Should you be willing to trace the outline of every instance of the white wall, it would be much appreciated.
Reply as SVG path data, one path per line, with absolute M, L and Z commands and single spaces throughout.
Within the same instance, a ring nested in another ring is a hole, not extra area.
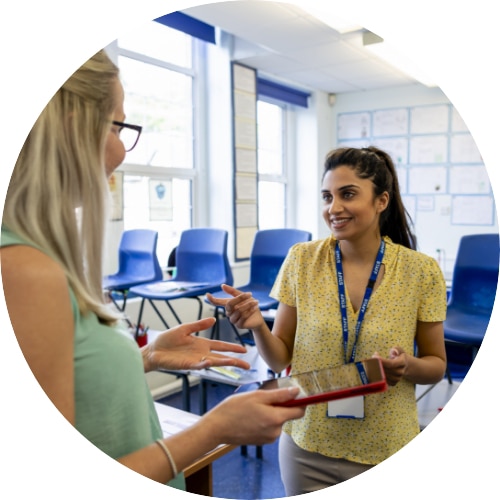
M 337 117 L 340 113 L 446 103 L 450 101 L 439 88 L 429 88 L 416 84 L 396 88 L 341 94 L 337 96 L 335 105 L 331 106 L 328 101 L 328 95 L 323 92 L 312 92 L 308 108 L 297 108 L 290 133 L 291 141 L 289 152 L 294 168 L 290 179 L 288 205 L 288 222 L 290 226 L 311 231 L 314 239 L 327 236 L 329 232 L 321 216 L 319 195 L 321 176 L 325 154 L 336 146 Z M 194 194 L 196 206 L 195 225 L 208 225 L 229 230 L 229 254 L 231 261 L 234 254 L 233 221 L 233 175 L 230 62 L 233 45 L 231 36 L 223 34 L 218 44 L 206 46 L 206 76 L 208 84 L 208 93 L 197 97 L 197 105 L 204 119 L 198 124 L 197 159 L 200 172 L 198 187 Z M 444 249 L 446 258 L 444 269 L 449 277 L 452 271 L 460 237 L 465 234 L 499 231 L 496 216 L 494 226 L 455 226 L 450 223 L 448 196 L 437 197 L 435 211 L 419 212 L 416 221 L 416 231 L 420 250 L 435 257 L 437 248 Z M 116 268 L 118 243 L 121 232 L 121 223 L 110 223 L 107 242 L 106 270 L 113 273 Z M 248 278 L 248 262 L 239 262 L 234 267 L 235 286 L 244 284 Z M 192 304 L 180 304 L 181 317 L 191 318 Z M 155 317 L 150 317 L 151 325 L 156 323 Z
M 442 267 L 447 277 L 451 277 L 460 239 L 465 234 L 491 233 L 498 232 L 498 221 L 495 215 L 493 226 L 455 225 L 451 224 L 450 208 L 451 204 L 451 195 L 440 195 L 435 197 L 435 203 L 434 210 L 426 211 L 416 211 L 415 226 L 419 250 L 436 258 L 436 249 L 443 249 L 446 259 Z M 419 84 L 395 88 L 343 94 L 337 95 L 337 101 L 332 110 L 335 127 L 339 113 L 406 107 L 440 104 L 449 104 L 450 102 L 446 95 L 438 88 L 428 88 Z M 336 132 L 331 138 L 336 142 Z

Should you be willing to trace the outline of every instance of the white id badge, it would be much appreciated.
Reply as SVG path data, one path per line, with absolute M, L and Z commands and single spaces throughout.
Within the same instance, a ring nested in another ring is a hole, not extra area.
M 364 396 L 357 396 L 348 398 L 336 400 L 328 402 L 328 417 L 333 418 L 343 418 L 360 419 L 364 418 Z

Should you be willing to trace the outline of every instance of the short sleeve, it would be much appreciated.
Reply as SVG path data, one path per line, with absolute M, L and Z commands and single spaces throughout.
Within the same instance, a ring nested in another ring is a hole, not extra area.
M 446 283 L 443 274 L 438 264 L 434 259 L 429 257 L 422 261 L 420 280 L 422 284 L 421 289 L 421 298 L 417 314 L 418 321 L 428 322 L 443 321 L 446 319 L 447 302 Z
M 296 244 L 291 247 L 280 269 L 270 294 L 274 298 L 287 305 L 292 307 L 296 307 L 297 301 L 297 279 L 298 275 L 297 271 L 300 258 L 299 252 L 300 244 Z

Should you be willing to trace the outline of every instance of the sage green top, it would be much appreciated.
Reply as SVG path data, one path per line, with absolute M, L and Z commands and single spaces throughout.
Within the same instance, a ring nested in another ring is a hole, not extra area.
M 115 459 L 147 446 L 163 435 L 152 397 L 145 376 L 141 352 L 133 338 L 122 325 L 112 327 L 101 324 L 94 313 L 81 316 L 73 290 L 69 288 L 75 328 L 74 332 L 75 426 L 78 431 L 103 452 Z M 0 246 L 27 245 L 24 241 L 6 228 L 2 227 Z M 184 477 L 181 473 L 168 485 L 185 490 Z

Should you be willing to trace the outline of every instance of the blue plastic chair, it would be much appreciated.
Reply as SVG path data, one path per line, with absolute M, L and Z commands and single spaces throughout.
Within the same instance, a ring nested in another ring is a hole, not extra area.
M 444 332 L 448 361 L 447 373 L 448 379 L 451 383 L 452 378 L 463 378 L 467 372 L 475 357 L 485 335 L 492 311 L 498 282 L 500 249 L 499 234 L 486 234 L 468 235 L 461 238 L 454 268 L 450 297 L 447 312 L 447 317 L 444 323 Z
M 109 295 L 114 304 L 119 310 L 124 311 L 131 287 L 142 284 L 163 279 L 163 274 L 157 258 L 157 248 L 158 232 L 153 230 L 145 229 L 135 229 L 122 232 L 119 248 L 119 262 L 118 271 L 103 278 L 103 288 L 110 292 Z M 121 308 L 118 304 L 114 296 L 116 294 L 124 299 Z
M 243 292 L 251 292 L 254 298 L 258 300 L 260 309 L 264 311 L 277 308 L 279 301 L 269 296 L 281 266 L 291 247 L 297 243 L 311 241 L 312 233 L 302 230 L 287 228 L 258 230 L 255 235 L 250 256 L 250 277 L 248 283 L 237 288 Z M 211 294 L 217 298 L 227 298 L 230 296 L 222 291 Z M 215 315 L 225 314 L 225 309 L 221 307 L 215 307 Z M 212 336 L 218 338 L 219 333 L 217 321 Z M 240 334 L 235 326 L 230 324 L 239 338 Z M 254 343 L 251 339 L 246 343 Z
M 223 283 L 233 284 L 233 277 L 227 253 L 228 232 L 226 230 L 211 228 L 196 228 L 183 231 L 175 253 L 176 265 L 176 275 L 174 279 L 157 281 L 143 285 L 131 287 L 130 293 L 142 298 L 138 316 L 137 325 L 141 323 L 145 301 L 148 301 L 164 325 L 168 330 L 169 326 L 154 301 L 164 301 L 179 324 L 183 323 L 172 306 L 171 301 L 183 298 L 192 298 L 198 302 L 199 308 L 197 317 L 201 320 L 203 305 L 200 296 L 217 291 Z

